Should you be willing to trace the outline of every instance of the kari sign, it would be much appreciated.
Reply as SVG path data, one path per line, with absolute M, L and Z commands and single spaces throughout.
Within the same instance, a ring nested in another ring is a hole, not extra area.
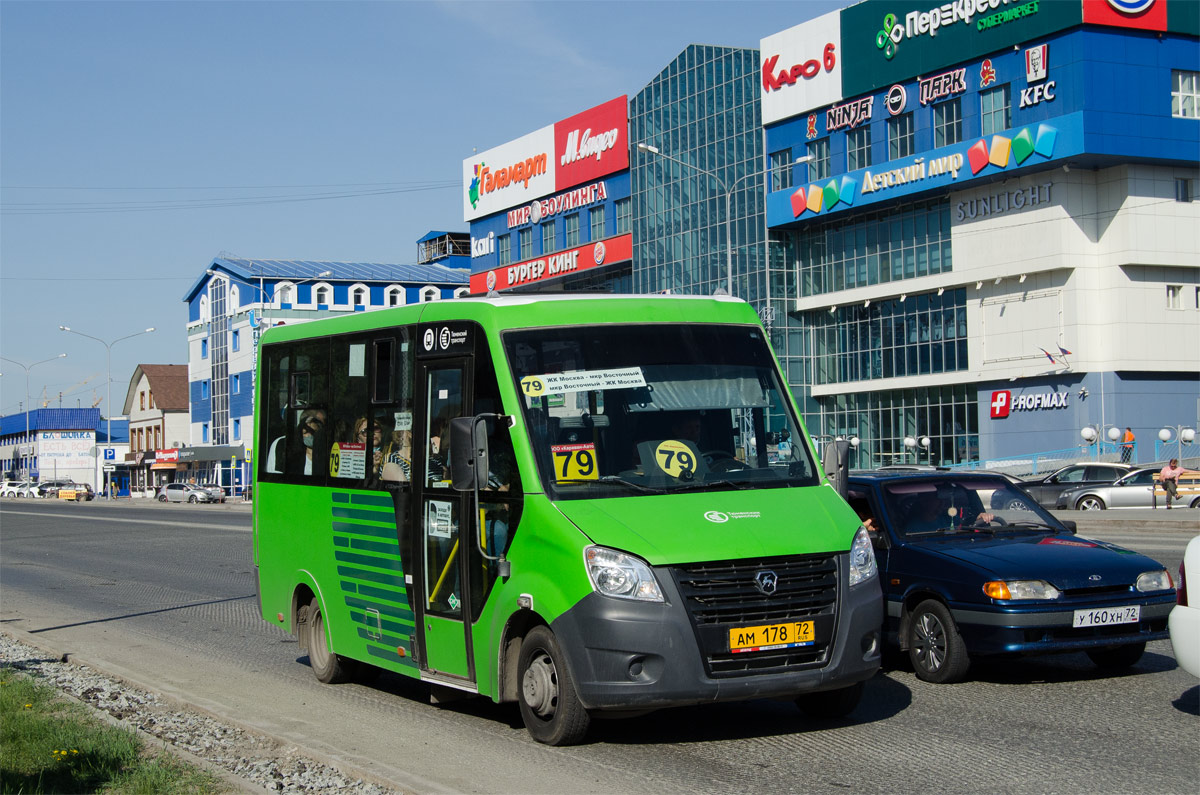
M 464 220 L 468 222 L 528 203 L 537 198 L 628 168 L 628 101 L 625 95 L 463 161 L 463 180 Z
M 839 102 L 842 98 L 840 56 L 841 26 L 841 11 L 835 11 L 762 39 L 760 43 L 761 93 L 762 123 L 767 124 L 801 114 L 812 109 Z
M 471 293 L 477 295 L 486 293 L 492 290 L 502 291 L 564 276 L 632 258 L 632 235 L 626 234 L 533 259 L 473 274 L 470 279 Z

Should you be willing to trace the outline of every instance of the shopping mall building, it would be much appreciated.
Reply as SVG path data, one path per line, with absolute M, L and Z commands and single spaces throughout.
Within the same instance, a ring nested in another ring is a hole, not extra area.
M 539 289 L 709 293 L 727 286 L 758 309 L 813 436 L 856 437 L 855 466 L 999 459 L 1079 446 L 1087 426 L 1105 438 L 1113 427 L 1133 427 L 1142 461 L 1156 458 L 1160 428 L 1196 427 L 1200 396 L 1200 156 L 1200 5 L 1186 0 L 961 0 L 952 3 L 866 1 L 764 37 L 759 50 L 690 45 L 628 101 L 628 122 L 622 127 L 623 97 L 464 162 L 464 214 L 472 236 L 472 292 Z M 587 175 L 570 172 L 583 160 L 593 168 Z

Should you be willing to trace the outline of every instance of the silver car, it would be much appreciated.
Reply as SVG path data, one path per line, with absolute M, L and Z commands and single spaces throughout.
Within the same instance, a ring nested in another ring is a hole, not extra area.
M 204 503 L 213 502 L 214 498 L 211 493 L 204 489 L 191 484 L 179 483 L 168 483 L 160 489 L 157 496 L 159 502 L 173 502 Z
M 1061 510 L 1069 509 L 1090 510 L 1141 508 L 1153 508 L 1153 491 L 1157 469 L 1143 469 L 1134 471 L 1109 484 L 1092 484 L 1067 490 L 1058 496 L 1055 508 Z

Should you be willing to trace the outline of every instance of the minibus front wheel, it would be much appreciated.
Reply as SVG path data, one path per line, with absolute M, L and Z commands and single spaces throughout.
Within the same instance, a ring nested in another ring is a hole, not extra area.
M 554 635 L 547 626 L 536 626 L 526 636 L 521 647 L 518 671 L 520 690 L 519 703 L 523 721 L 530 734 L 536 741 L 554 746 L 578 744 L 586 735 L 591 718 L 581 703 L 563 655 Z

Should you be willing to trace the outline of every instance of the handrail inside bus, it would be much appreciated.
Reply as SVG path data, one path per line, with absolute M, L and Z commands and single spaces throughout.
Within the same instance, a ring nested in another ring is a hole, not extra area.
M 459 546 L 459 539 L 456 538 L 443 569 L 439 576 L 429 597 L 429 601 L 432 602 L 437 598 L 444 583 L 451 567 L 455 562 Z

